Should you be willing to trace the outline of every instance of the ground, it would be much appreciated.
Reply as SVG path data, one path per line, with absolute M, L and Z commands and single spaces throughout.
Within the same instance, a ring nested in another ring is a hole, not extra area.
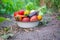
M 56 22 L 56 20 L 54 20 L 53 22 L 51 22 L 52 23 L 42 28 L 35 28 L 35 29 L 33 29 L 34 31 L 30 31 L 30 32 L 19 32 L 11 40 L 60 40 L 60 26 L 59 26 L 59 23 L 60 21 L 58 21 Z M 53 24 L 52 24 L 53 23 Z
M 60 40 L 60 20 L 58 20 L 54 17 L 56 16 L 54 15 L 49 16 L 53 19 L 51 20 L 45 25 L 33 28 L 27 29 L 19 28 L 18 32 L 11 38 L 7 40 Z

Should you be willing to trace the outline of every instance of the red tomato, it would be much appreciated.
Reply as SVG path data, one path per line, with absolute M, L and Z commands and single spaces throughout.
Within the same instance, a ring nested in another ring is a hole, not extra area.
M 22 21 L 25 22 L 29 22 L 30 20 L 27 16 L 25 19 L 24 17 Z
M 18 12 L 15 12 L 14 15 L 14 17 L 18 15 Z
M 31 21 L 38 21 L 38 20 L 37 16 L 32 16 L 30 20 Z
M 20 10 L 18 14 L 20 15 L 24 15 L 24 10 Z

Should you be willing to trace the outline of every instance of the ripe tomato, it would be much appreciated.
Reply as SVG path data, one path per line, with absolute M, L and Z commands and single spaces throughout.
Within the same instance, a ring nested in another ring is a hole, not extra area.
M 32 16 L 30 20 L 31 21 L 38 21 L 38 20 L 37 16 Z
M 21 10 L 17 13 L 20 15 L 24 15 L 24 10 Z
M 18 12 L 15 12 L 14 15 L 14 17 L 18 15 Z
M 22 21 L 25 22 L 29 22 L 31 20 L 27 17 L 25 17 L 25 19 L 24 17 Z

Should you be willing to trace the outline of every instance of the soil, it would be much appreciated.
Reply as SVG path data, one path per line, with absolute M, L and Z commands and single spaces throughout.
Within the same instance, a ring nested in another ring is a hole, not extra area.
M 13 27 L 17 27 L 16 31 L 17 29 L 17 33 L 15 33 L 15 35 L 11 38 L 7 39 L 10 40 L 60 40 L 60 20 L 58 20 L 56 19 L 56 15 L 47 15 L 49 14 L 45 15 L 46 17 L 44 18 L 48 18 L 48 17 L 52 19 L 50 20 L 47 19 L 48 22 L 44 25 L 42 24 L 41 26 L 41 24 L 38 26 L 34 28 L 30 28 L 24 29 L 26 28 L 21 28 L 15 25 L 13 25 Z

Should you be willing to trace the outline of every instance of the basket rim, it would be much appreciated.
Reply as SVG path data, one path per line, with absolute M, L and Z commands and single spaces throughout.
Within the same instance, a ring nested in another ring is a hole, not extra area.
M 40 21 L 35 21 L 27 22 L 19 21 L 15 21 L 18 22 L 27 23 L 38 22 Z

